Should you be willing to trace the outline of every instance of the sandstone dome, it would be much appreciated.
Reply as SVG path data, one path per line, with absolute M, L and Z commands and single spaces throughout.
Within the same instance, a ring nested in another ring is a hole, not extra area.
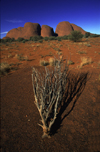
M 37 36 L 41 34 L 41 28 L 39 24 L 38 23 L 34 23 L 29 22 L 25 23 L 24 27 L 21 27 L 15 28 L 9 31 L 6 36 L 7 37 L 18 39 L 20 37 L 24 37 L 22 38 L 28 39 L 32 36 Z
M 42 25 L 41 30 L 41 36 L 44 37 L 54 36 L 54 33 L 53 28 L 47 25 Z
M 70 24 L 68 21 L 64 21 L 62 22 L 61 22 L 57 25 L 55 33 L 59 36 L 69 35 L 71 32 L 76 30 L 82 32 L 80 33 L 84 34 L 87 32 L 85 31 L 80 27 L 74 24 Z
M 80 31 L 84 36 L 86 32 L 87 31 L 85 31 L 80 27 L 74 24 L 71 24 L 73 28 L 73 30 Z
M 60 36 L 69 35 L 72 30 L 73 32 L 73 29 L 70 23 L 66 21 L 62 21 L 64 22 L 61 22 L 57 25 L 55 33 L 59 35 L 57 36 Z

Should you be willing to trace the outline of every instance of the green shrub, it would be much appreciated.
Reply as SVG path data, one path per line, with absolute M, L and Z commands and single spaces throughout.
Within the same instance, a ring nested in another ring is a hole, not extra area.
M 38 41 L 44 38 L 41 36 L 33 36 L 29 38 L 31 39 L 29 40 L 34 41 Z
M 83 36 L 83 34 L 79 31 L 72 31 L 70 36 L 69 34 L 69 40 L 76 42 L 81 41 L 81 40 Z
M 49 37 L 44 37 L 44 40 L 47 41 L 49 40 Z
M 12 42 L 16 40 L 13 38 L 8 38 L 4 39 L 0 39 L 0 40 L 1 43 Z
M 42 43 L 43 42 L 42 38 L 40 41 L 39 39 L 39 43 Z
M 91 39 L 92 37 L 96 38 L 94 37 L 100 37 L 100 35 L 96 34 L 92 34 L 90 35 Z
M 62 40 L 62 37 L 57 37 L 57 40 L 60 41 Z
M 59 36 L 55 38 L 59 41 L 64 40 L 68 40 L 69 36 L 67 35 L 63 35 L 65 36 Z
M 12 38 L 8 41 L 10 42 L 14 42 L 15 40 L 15 38 Z
M 87 38 L 91 35 L 90 32 L 86 32 L 84 36 L 86 38 Z
M 3 43 L 10 42 L 11 42 L 11 38 L 5 38 L 7 39 L 3 39 Z
M 28 39 L 24 39 L 22 42 L 24 43 L 28 41 Z
M 11 40 L 8 38 L 3 40 L 5 41 L 3 42 L 9 42 Z
M 51 36 L 50 35 L 49 40 L 57 40 L 57 37 L 53 36 Z
M 0 39 L 0 43 L 4 43 L 4 39 Z
M 19 42 L 23 41 L 25 39 L 20 37 L 16 40 Z
M 61 38 L 64 40 L 68 40 L 69 36 L 67 35 L 65 35 Z

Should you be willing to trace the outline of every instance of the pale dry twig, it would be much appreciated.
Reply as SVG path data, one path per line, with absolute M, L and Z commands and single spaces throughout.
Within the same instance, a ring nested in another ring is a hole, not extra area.
M 45 73 L 41 73 L 34 68 L 33 67 L 32 74 L 32 81 L 33 89 L 35 100 L 35 104 L 38 110 L 41 117 L 41 120 L 42 124 L 37 124 L 43 128 L 43 138 L 47 136 L 48 137 L 50 137 L 50 132 L 51 128 L 55 121 L 57 116 L 59 107 L 60 107 L 65 90 L 66 89 L 67 77 L 68 68 L 67 64 L 67 60 L 66 59 L 66 63 L 64 66 L 59 57 L 59 59 L 58 61 L 51 71 L 49 68 L 45 67 Z

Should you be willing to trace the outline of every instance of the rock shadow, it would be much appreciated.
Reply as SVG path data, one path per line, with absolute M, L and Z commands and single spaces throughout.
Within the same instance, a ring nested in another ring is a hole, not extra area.
M 57 37 L 59 35 L 56 33 L 54 33 L 54 36 Z
M 63 125 L 61 125 L 63 120 L 69 115 L 74 108 L 77 101 L 79 97 L 82 93 L 86 85 L 88 78 L 88 72 L 84 73 L 76 74 L 72 74 L 70 71 L 68 74 L 68 80 L 66 86 L 66 90 L 62 101 L 61 104 L 59 111 L 59 112 L 55 121 L 53 125 L 52 124 L 51 132 L 51 136 L 55 134 L 56 132 L 57 134 L 57 130 Z M 71 102 L 73 102 L 71 109 L 62 117 L 62 115 Z

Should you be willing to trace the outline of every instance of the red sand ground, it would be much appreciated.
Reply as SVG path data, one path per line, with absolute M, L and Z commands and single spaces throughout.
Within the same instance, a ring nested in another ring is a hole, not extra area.
M 90 39 L 85 39 L 81 42 L 75 43 L 67 40 L 59 41 L 54 41 L 39 43 L 30 42 L 22 43 L 17 42 L 6 45 L 1 45 L 1 62 L 8 62 L 9 64 L 13 63 L 14 65 L 18 67 L 18 70 L 10 72 L 8 75 L 1 77 L 1 152 L 54 152 L 90 152 L 100 152 L 100 38 L 88 38 Z M 42 128 L 38 125 L 40 118 L 38 111 L 34 103 L 34 97 L 32 85 L 32 81 L 31 76 L 32 70 L 31 66 L 35 66 L 40 70 L 45 67 L 39 66 L 39 61 L 42 59 L 48 60 L 52 54 L 56 56 L 58 47 L 61 51 L 63 56 L 68 58 L 68 60 L 72 60 L 75 64 L 69 65 L 68 86 L 69 90 L 66 90 L 66 94 L 65 103 L 61 113 L 52 128 L 52 135 L 50 139 L 46 138 L 42 139 Z M 82 67 L 80 67 L 81 61 L 81 57 L 91 58 L 93 62 Z M 16 58 L 16 54 L 21 54 L 28 57 L 29 61 L 21 61 Z M 85 52 L 85 54 L 80 54 L 79 50 Z

